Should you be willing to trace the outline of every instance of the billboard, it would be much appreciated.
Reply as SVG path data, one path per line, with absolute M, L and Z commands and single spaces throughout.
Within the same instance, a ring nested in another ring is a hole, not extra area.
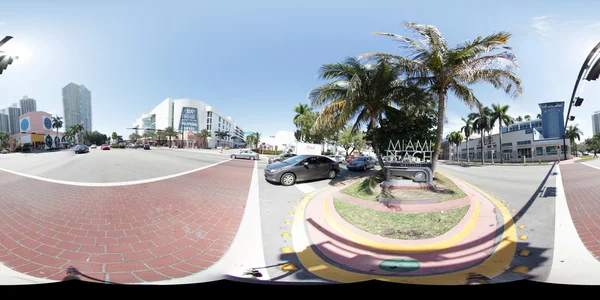
M 190 130 L 196 132 L 198 131 L 198 113 L 197 108 L 185 107 L 183 107 L 180 119 L 179 126 L 178 130 L 184 130 L 188 131 Z

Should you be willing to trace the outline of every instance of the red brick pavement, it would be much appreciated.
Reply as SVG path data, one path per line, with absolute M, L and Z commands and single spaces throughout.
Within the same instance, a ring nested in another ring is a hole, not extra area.
M 83 187 L 58 184 L 23 177 L 0 171 L 0 262 L 16 271 L 37 277 L 60 280 L 66 276 L 66 268 L 74 267 L 86 275 L 103 280 L 122 283 L 150 282 L 187 276 L 204 270 L 219 260 L 229 247 L 237 231 L 243 215 L 252 176 L 253 163 L 240 160 L 232 160 L 207 169 L 174 178 L 151 183 L 117 187 Z
M 575 226 L 582 241 L 588 250 L 600 261 L 600 170 L 578 163 L 559 165 L 562 175 L 564 190 L 570 213 Z

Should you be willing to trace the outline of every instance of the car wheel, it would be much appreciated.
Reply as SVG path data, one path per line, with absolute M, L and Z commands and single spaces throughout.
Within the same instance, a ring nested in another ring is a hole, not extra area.
M 294 174 L 290 173 L 285 173 L 287 174 L 282 175 L 281 180 L 280 180 L 282 185 L 285 186 L 290 186 L 294 184 L 296 179 Z
M 333 179 L 335 178 L 337 174 L 336 170 L 333 170 L 333 169 L 329 171 L 328 176 L 329 179 Z
M 231 155 L 231 158 L 234 159 L 236 158 L 236 155 Z
M 255 160 L 255 158 L 256 157 L 252 156 L 251 155 L 250 160 Z

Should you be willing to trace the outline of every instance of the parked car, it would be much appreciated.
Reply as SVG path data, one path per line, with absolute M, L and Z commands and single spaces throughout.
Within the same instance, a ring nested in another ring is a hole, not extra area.
M 106 144 L 104 144 L 101 146 L 101 150 L 110 150 L 110 146 Z
M 1 150 L 0 153 L 3 154 L 8 154 L 8 151 L 6 150 Z
M 376 160 L 374 158 L 367 156 L 361 156 L 354 159 L 350 162 L 347 165 L 347 169 L 352 171 L 356 170 L 360 170 L 365 171 L 374 168 L 376 164 Z
M 144 144 L 143 147 L 144 150 L 150 150 L 150 145 L 148 144 Z
M 345 163 L 349 163 L 355 159 L 357 157 L 349 155 L 350 156 L 347 156 L 345 161 L 347 162 Z
M 267 181 L 280 183 L 284 186 L 290 186 L 299 181 L 318 179 L 333 179 L 339 174 L 340 170 L 339 163 L 326 156 L 318 155 L 297 155 L 299 156 L 292 157 L 283 161 L 268 165 L 265 169 L 264 174 Z
M 238 153 L 234 154 L 233 153 L 230 157 L 233 159 L 241 158 L 253 160 L 256 160 L 260 159 L 260 158 L 259 154 L 250 150 L 242 150 Z
M 89 151 L 89 147 L 86 145 L 78 145 L 74 147 L 74 150 L 75 154 L 86 153 L 90 152 Z
M 343 156 L 339 155 L 330 155 L 329 157 L 333 159 L 335 161 L 339 163 L 345 163 L 345 160 Z
M 96 149 L 97 147 L 97 145 L 93 144 L 89 147 L 92 149 Z
M 289 158 L 296 156 L 296 154 L 292 153 L 284 153 L 286 154 L 281 154 L 281 155 L 269 158 L 268 161 L 269 164 L 277 162 L 280 162 Z

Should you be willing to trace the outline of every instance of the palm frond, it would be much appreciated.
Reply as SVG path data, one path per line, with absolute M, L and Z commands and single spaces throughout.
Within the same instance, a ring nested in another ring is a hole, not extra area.
M 460 80 L 469 84 L 484 83 L 489 83 L 498 89 L 502 89 L 507 94 L 514 98 L 519 98 L 522 94 L 522 90 L 521 79 L 512 72 L 506 70 L 494 69 L 482 69 L 478 70 L 474 70 L 470 72 L 464 72 L 460 74 Z

